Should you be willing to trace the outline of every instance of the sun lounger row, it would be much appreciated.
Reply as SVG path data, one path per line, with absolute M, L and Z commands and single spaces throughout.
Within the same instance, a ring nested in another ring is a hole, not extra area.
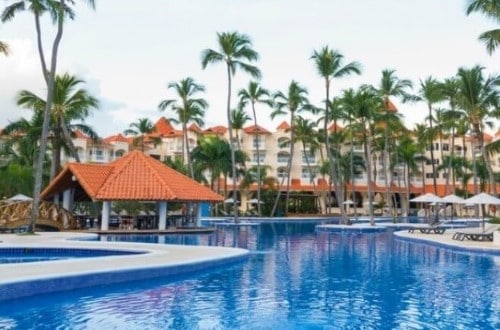
M 498 225 L 492 225 L 484 229 L 480 228 L 476 228 L 464 230 L 460 230 L 455 232 L 452 238 L 455 240 L 463 241 L 464 239 L 476 241 L 493 241 L 493 235 L 494 231 L 498 229 Z
M 422 233 L 427 234 L 435 233 L 433 234 L 443 234 L 447 228 L 442 226 L 443 222 L 441 221 L 433 224 L 428 224 L 414 225 L 410 228 L 408 230 L 409 233 L 414 233 L 416 229 Z

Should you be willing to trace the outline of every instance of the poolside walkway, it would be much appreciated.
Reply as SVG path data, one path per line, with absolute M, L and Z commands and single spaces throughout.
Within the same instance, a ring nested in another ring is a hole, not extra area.
M 170 275 L 212 268 L 221 264 L 235 262 L 244 258 L 249 254 L 248 250 L 237 248 L 198 246 L 190 246 L 159 244 L 113 242 L 74 240 L 95 238 L 96 234 L 89 234 L 69 232 L 41 232 L 34 236 L 11 234 L 0 234 L 0 248 L 18 247 L 35 248 L 50 247 L 54 248 L 87 249 L 138 251 L 146 253 L 140 254 L 69 259 L 46 262 L 37 262 L 10 264 L 0 264 L 0 300 L 8 299 L 33 294 L 33 290 L 38 293 L 43 293 L 81 287 L 122 282 L 144 278 Z M 60 287 L 70 282 L 68 278 L 76 279 L 69 287 Z M 38 287 L 25 286 L 35 282 L 39 283 Z M 79 277 L 85 277 L 85 280 L 78 280 Z M 63 284 L 57 286 L 57 281 Z
M 433 234 L 435 233 L 427 234 L 421 233 L 417 231 L 410 233 L 406 230 L 400 231 L 395 232 L 394 235 L 405 238 L 418 240 L 428 242 L 438 243 L 438 244 L 456 248 L 467 249 L 473 251 L 496 252 L 500 252 L 500 245 L 496 245 L 491 241 L 479 241 L 465 240 L 461 241 L 452 239 L 453 236 L 456 231 L 464 230 L 463 228 L 461 229 L 448 229 L 442 234 Z

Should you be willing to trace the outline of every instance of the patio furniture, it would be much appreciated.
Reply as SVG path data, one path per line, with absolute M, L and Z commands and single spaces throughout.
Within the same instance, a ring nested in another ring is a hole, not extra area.
M 484 232 L 482 228 L 473 228 L 465 230 L 456 231 L 452 237 L 452 239 L 462 241 L 466 239 L 474 241 L 493 241 L 493 235 L 494 231 L 498 229 L 499 225 L 491 225 L 484 230 Z
M 441 225 L 445 222 L 442 221 L 441 221 L 430 224 L 414 225 L 408 229 L 409 234 L 410 233 L 414 233 L 415 230 L 419 230 L 421 233 L 426 234 L 432 234 L 430 233 L 438 234 L 442 234 L 445 232 L 446 228 Z

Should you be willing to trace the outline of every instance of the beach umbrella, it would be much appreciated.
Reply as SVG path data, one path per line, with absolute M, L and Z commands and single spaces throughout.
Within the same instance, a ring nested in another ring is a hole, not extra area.
M 247 202 L 250 204 L 264 204 L 264 202 L 260 201 L 259 200 L 254 198 L 255 199 L 251 199 Z
M 463 200 L 462 204 L 463 203 L 465 204 L 482 205 L 500 205 L 500 199 L 496 197 L 486 193 L 480 193 L 470 198 Z M 485 213 L 483 208 L 482 217 L 482 227 L 484 231 L 485 223 Z
M 352 205 L 355 203 L 350 199 L 347 200 L 342 203 L 345 205 Z
M 443 203 L 459 204 L 463 204 L 464 199 L 461 197 L 454 194 L 450 194 L 442 198 Z M 453 221 L 453 208 L 451 214 L 451 218 Z
M 443 203 L 442 198 L 431 193 L 428 193 L 424 195 L 421 195 L 410 200 L 410 202 L 432 203 Z
M 225 204 L 230 204 L 234 203 L 234 199 L 233 198 L 229 198 L 225 200 L 224 201 Z M 239 201 L 235 201 L 238 203 L 239 203 Z
M 19 202 L 24 201 L 32 201 L 32 198 L 23 194 L 17 194 L 7 199 L 7 201 L 15 201 Z

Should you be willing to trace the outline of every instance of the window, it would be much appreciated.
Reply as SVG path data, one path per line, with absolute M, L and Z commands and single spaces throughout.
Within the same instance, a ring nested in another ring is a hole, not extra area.
M 288 147 L 287 143 L 288 144 L 289 139 L 285 137 L 282 137 L 278 139 L 278 147 L 281 148 L 286 148 Z
M 305 151 L 307 152 L 302 152 L 302 163 L 306 164 L 309 163 L 309 164 L 317 162 L 316 161 L 315 154 L 310 151 Z
M 281 167 L 277 169 L 277 177 L 280 178 L 285 178 L 287 175 L 287 169 L 285 167 Z
M 258 155 L 255 151 L 252 156 L 252 161 L 253 163 L 257 163 L 259 161 L 261 163 L 265 162 L 266 152 L 259 152 L 260 157 L 258 157 Z
M 280 163 L 286 163 L 290 160 L 289 159 L 290 156 L 288 152 L 279 152 L 277 155 L 277 162 Z
M 439 178 L 439 174 L 437 172 L 434 176 L 432 172 L 427 172 L 425 175 L 425 176 L 427 179 L 431 179 L 435 177 L 435 178 Z
M 445 151 L 449 151 L 450 147 L 448 143 L 444 143 L 442 146 L 442 150 Z
M 301 178 L 304 179 L 314 179 L 316 176 L 318 169 L 315 167 L 311 167 L 310 169 L 307 167 L 303 167 L 301 170 Z
M 265 139 L 260 135 L 254 135 L 252 140 L 253 146 L 253 148 L 257 148 L 258 147 L 259 149 L 264 147 L 264 143 Z

